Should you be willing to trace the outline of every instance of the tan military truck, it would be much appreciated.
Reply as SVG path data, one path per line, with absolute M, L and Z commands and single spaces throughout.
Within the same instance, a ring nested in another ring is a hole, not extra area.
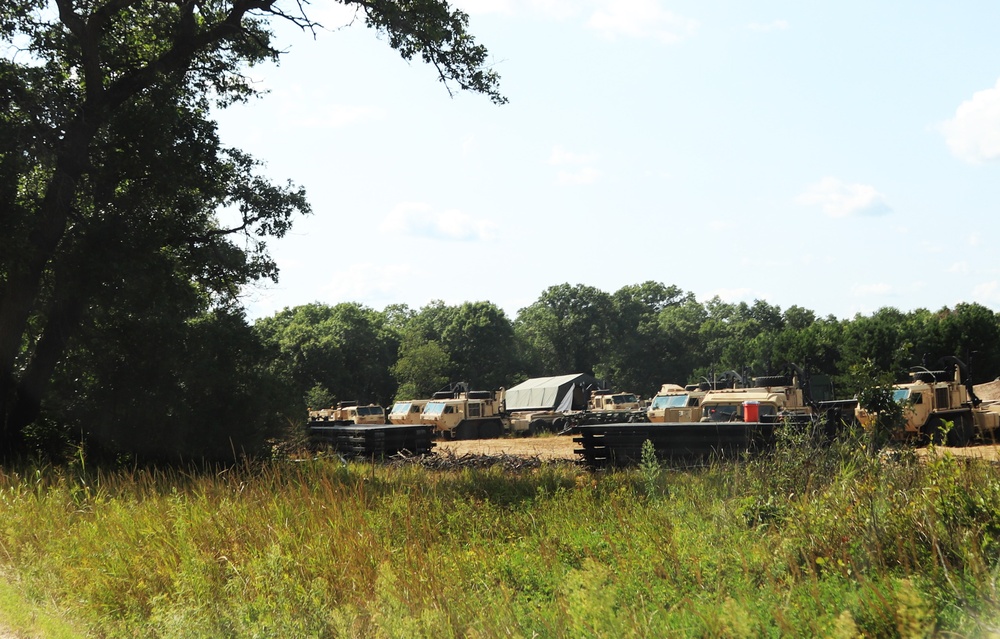
M 451 390 L 437 392 L 426 404 L 421 414 L 421 423 L 431 425 L 437 434 L 446 439 L 485 439 L 498 438 L 505 433 L 505 423 L 501 412 L 502 398 L 498 399 L 492 391 L 477 391 L 469 390 L 467 384 L 461 383 L 453 386 Z
M 669 383 L 662 385 L 660 390 L 652 399 L 646 411 L 648 421 L 654 423 L 687 423 L 700 421 L 701 413 L 700 403 L 708 391 L 697 384 L 682 386 Z
M 753 378 L 754 387 L 742 388 L 727 388 L 708 391 L 701 400 L 701 422 L 776 422 L 786 418 L 795 419 L 812 417 L 815 413 L 815 409 L 803 391 L 798 374 Z
M 893 400 L 904 405 L 903 414 L 905 421 L 901 429 L 892 434 L 895 439 L 914 439 L 925 438 L 952 446 L 966 446 L 976 436 L 993 439 L 1000 424 L 1000 402 L 983 402 L 975 395 L 966 365 L 953 356 L 941 359 L 945 370 L 930 370 L 924 367 L 916 367 L 910 371 L 910 382 L 894 385 Z M 856 413 L 858 421 L 865 427 L 870 427 L 875 417 L 858 406 Z M 946 431 L 945 422 L 951 422 L 946 437 L 941 436 Z
M 389 412 L 388 417 L 389 423 L 396 424 L 421 424 L 421 413 L 429 400 L 408 400 L 394 403 Z
M 638 397 L 634 393 L 618 392 L 613 392 L 609 390 L 593 390 L 588 402 L 588 409 L 595 412 L 622 412 L 624 413 L 637 410 L 641 407 L 641 403 Z
M 511 433 L 522 435 L 532 435 L 549 432 L 560 432 L 567 426 L 567 412 L 544 410 L 537 411 L 515 411 L 506 415 L 507 425 Z
M 380 406 L 373 404 L 361 406 L 355 401 L 343 401 L 338 403 L 336 407 L 315 410 L 309 409 L 309 422 L 330 422 L 330 425 L 349 424 L 387 424 L 385 410 Z

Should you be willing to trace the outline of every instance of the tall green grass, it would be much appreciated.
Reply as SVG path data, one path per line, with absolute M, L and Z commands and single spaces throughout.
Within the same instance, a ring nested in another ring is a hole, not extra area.
M 80 467 L 6 468 L 0 474 L 0 563 L 5 578 L 30 603 L 52 609 L 96 637 L 716 637 L 796 636 L 869 637 L 989 636 L 997 628 L 1000 537 L 1000 470 L 986 462 L 961 460 L 933 451 L 922 461 L 909 451 L 892 457 L 870 457 L 853 440 L 820 449 L 808 439 L 789 434 L 768 458 L 712 463 L 696 469 L 670 470 L 648 458 L 639 469 L 593 472 L 567 464 L 516 472 L 498 469 L 437 471 L 325 460 L 271 462 L 218 470 L 90 470 Z

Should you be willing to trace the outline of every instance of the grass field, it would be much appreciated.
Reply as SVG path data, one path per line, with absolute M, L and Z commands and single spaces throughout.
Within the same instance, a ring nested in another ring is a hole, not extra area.
M 684 471 L 664 469 L 651 458 L 635 469 L 595 473 L 564 462 L 516 472 L 499 468 L 440 470 L 319 459 L 304 461 L 281 460 L 223 469 L 108 471 L 75 466 L 5 468 L 0 474 L 0 565 L 6 584 L 0 591 L 0 615 L 26 636 L 163 637 L 713 637 L 797 636 L 862 637 L 995 636 L 1000 620 L 997 573 L 1000 560 L 1000 468 L 981 460 L 960 460 L 934 449 L 920 460 L 910 450 L 872 458 L 850 440 L 825 449 L 790 436 L 767 458 L 712 463 Z M 30 610 L 29 619 L 13 619 L 16 611 Z

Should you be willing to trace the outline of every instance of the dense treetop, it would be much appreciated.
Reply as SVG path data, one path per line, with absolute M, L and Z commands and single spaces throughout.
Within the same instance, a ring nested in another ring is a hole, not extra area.
M 677 287 L 649 281 L 608 293 L 590 286 L 563 284 L 550 287 L 512 319 L 490 302 L 469 302 L 451 307 L 437 300 L 418 310 L 393 305 L 381 312 L 351 304 L 298 306 L 256 323 L 265 342 L 282 346 L 280 360 L 314 405 L 347 399 L 386 404 L 393 400 L 425 397 L 449 383 L 464 381 L 479 389 L 507 388 L 529 377 L 583 372 L 596 376 L 618 390 L 633 391 L 649 398 L 665 383 L 686 384 L 734 370 L 748 376 L 774 374 L 790 361 L 813 374 L 831 375 L 840 395 L 849 396 L 855 391 L 852 370 L 868 365 L 902 380 L 911 365 L 932 365 L 943 356 L 954 355 L 971 365 L 974 383 L 1000 376 L 1000 315 L 981 305 L 965 303 L 933 312 L 923 309 L 905 312 L 890 308 L 848 319 L 824 318 L 796 305 L 783 310 L 764 301 L 728 303 L 716 298 L 701 302 Z M 310 375 L 300 351 L 287 346 L 288 339 L 307 334 L 311 345 L 324 344 L 321 361 L 353 361 L 349 382 L 339 381 L 344 373 Z M 399 348 L 374 348 L 371 339 L 346 340 L 333 338 L 357 329 L 349 320 L 328 318 L 359 316 L 370 322 L 366 334 L 379 334 Z M 375 371 L 383 371 L 385 385 L 362 387 Z

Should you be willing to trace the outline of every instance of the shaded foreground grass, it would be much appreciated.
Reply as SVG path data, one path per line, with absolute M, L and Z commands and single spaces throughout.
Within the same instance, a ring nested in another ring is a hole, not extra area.
M 210 472 L 140 470 L 107 472 L 77 468 L 4 469 L 0 477 L 0 562 L 8 582 L 31 604 L 55 609 L 93 637 L 683 637 L 816 636 L 857 637 L 989 636 L 996 631 L 998 618 L 997 570 L 1000 565 L 1000 470 L 989 464 L 932 453 L 922 462 L 910 454 L 870 459 L 849 443 L 817 450 L 804 441 L 784 441 L 774 456 L 672 472 L 648 463 L 634 470 L 594 473 L 564 463 L 516 473 L 498 469 L 441 471 L 328 461 L 276 462 Z

